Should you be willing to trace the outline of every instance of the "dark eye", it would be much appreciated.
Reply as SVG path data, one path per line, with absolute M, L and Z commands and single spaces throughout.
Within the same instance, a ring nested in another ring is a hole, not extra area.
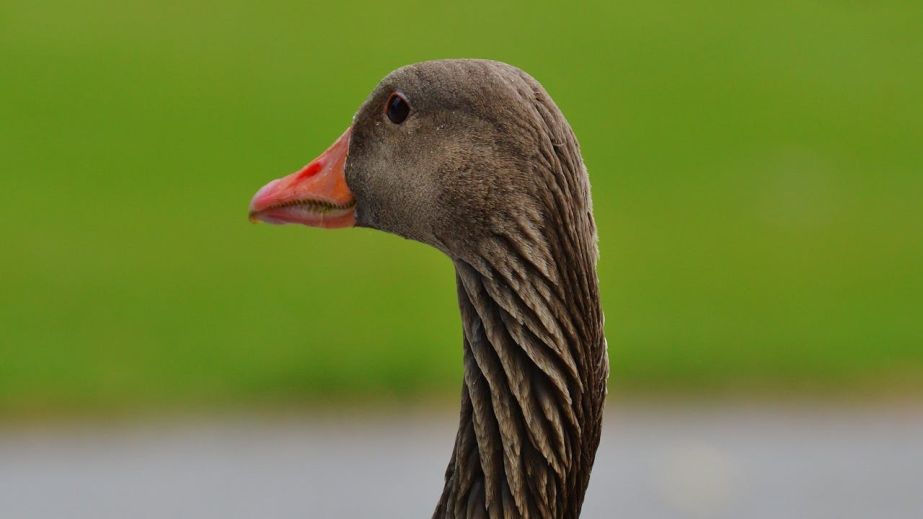
M 410 107 L 407 101 L 401 94 L 393 93 L 388 99 L 385 109 L 387 116 L 392 123 L 396 124 L 400 124 L 404 122 L 408 116 L 410 111 Z

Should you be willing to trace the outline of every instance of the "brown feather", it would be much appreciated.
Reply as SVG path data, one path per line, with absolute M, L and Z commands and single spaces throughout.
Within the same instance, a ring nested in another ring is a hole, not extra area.
M 346 169 L 347 181 L 356 198 L 356 224 L 380 229 L 435 246 L 454 260 L 464 336 L 464 382 L 459 429 L 434 518 L 575 518 L 579 515 L 599 440 L 608 368 L 596 269 L 597 241 L 588 177 L 576 139 L 567 121 L 541 85 L 523 71 L 502 63 L 478 60 L 449 60 L 420 63 L 396 70 L 381 82 L 355 117 Z M 400 91 L 412 108 L 403 124 L 388 123 L 381 106 L 394 91 Z

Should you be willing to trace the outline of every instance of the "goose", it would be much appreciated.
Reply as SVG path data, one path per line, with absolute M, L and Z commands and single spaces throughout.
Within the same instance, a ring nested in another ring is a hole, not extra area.
M 301 170 L 268 183 L 253 196 L 248 210 L 251 221 L 333 228 L 356 226 L 378 229 L 433 246 L 448 256 L 454 265 L 463 333 L 463 381 L 459 427 L 433 518 L 578 518 L 599 442 L 609 367 L 596 269 L 598 250 L 589 181 L 577 140 L 567 120 L 538 81 L 516 67 L 493 60 L 430 60 L 397 69 L 384 78 L 361 106 L 348 129 L 328 149 Z

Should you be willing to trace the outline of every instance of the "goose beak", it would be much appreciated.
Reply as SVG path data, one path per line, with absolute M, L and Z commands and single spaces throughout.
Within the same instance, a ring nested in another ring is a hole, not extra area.
M 354 226 L 355 222 L 355 200 L 345 180 L 345 167 L 349 146 L 351 128 L 348 128 L 327 150 L 300 170 L 285 177 L 271 181 L 260 189 L 251 200 L 249 208 L 249 217 L 252 222 L 262 221 L 274 224 L 295 223 L 315 227 L 334 228 Z

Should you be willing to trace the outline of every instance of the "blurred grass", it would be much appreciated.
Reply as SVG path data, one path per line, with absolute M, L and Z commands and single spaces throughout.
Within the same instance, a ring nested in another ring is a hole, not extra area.
M 428 2 L 342 4 L 299 2 L 11 1 L 0 4 L 0 403 L 5 415 L 94 409 L 456 394 L 460 383 L 460 334 L 450 262 L 422 245 L 366 230 L 333 232 L 248 225 L 245 212 L 249 197 L 263 182 L 293 170 L 327 147 L 382 75 L 401 64 L 440 57 L 486 57 L 515 63 L 542 81 L 571 120 L 591 171 L 601 242 L 600 272 L 613 370 L 613 391 L 618 394 L 671 393 L 919 392 L 923 385 L 923 15 L 918 2 L 598 2 L 566 6 L 543 2 L 444 4 Z

